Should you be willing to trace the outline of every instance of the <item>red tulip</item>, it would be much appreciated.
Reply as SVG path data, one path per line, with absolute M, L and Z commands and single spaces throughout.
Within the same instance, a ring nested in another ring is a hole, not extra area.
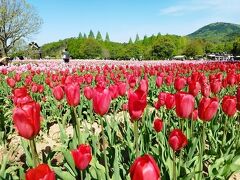
M 122 82 L 120 83 L 118 83 L 118 92 L 120 96 L 124 96 L 126 93 L 127 88 L 127 84 Z
M 228 73 L 226 79 L 227 79 L 227 83 L 232 86 L 233 85 L 235 84 L 236 80 L 236 75 L 232 73 Z
M 156 81 L 156 85 L 159 89 L 160 88 L 163 82 L 163 77 L 161 76 L 157 76 Z
M 210 82 L 211 92 L 214 92 L 212 93 L 216 94 L 221 90 L 222 86 L 222 82 L 220 80 L 216 79 Z
M 236 96 L 237 100 L 237 110 L 240 111 L 240 88 L 238 87 Z
M 173 109 L 175 106 L 175 96 L 174 95 L 170 93 L 166 93 L 166 97 L 165 102 L 166 107 L 169 111 L 169 109 Z
M 134 92 L 133 93 L 130 89 L 128 96 L 128 108 L 131 119 L 132 122 L 139 119 L 142 115 L 147 104 L 147 92 L 141 90 L 140 85 L 139 88 Z
M 38 90 L 39 93 L 43 93 L 44 89 L 44 86 L 40 84 L 40 85 L 37 86 Z
M 196 121 L 198 118 L 198 109 L 195 109 L 192 113 L 190 117 L 191 117 L 192 120 Z
M 173 77 L 170 75 L 166 77 L 165 81 L 166 85 L 170 86 L 171 85 L 173 81 Z
M 32 101 L 32 99 L 29 95 L 27 91 L 27 88 L 25 87 L 21 87 L 23 88 L 18 88 L 13 91 L 13 101 L 15 106 L 19 106 L 21 105 Z
M 78 84 L 76 83 L 69 83 L 65 85 L 64 88 L 64 89 L 66 96 L 67 101 L 69 105 L 74 107 L 75 106 L 79 105 L 80 101 L 80 88 Z
M 87 86 L 87 87 L 84 88 L 84 96 L 89 100 L 91 100 L 93 95 L 93 91 L 92 88 Z
M 134 76 L 130 76 L 128 79 L 128 83 L 131 88 L 134 88 L 136 84 L 137 80 L 138 79 Z
M 160 107 L 165 105 L 166 97 L 167 93 L 163 92 L 160 92 L 158 96 L 158 100 L 155 105 L 156 109 L 159 109 Z
M 82 144 L 80 145 L 79 145 L 77 149 L 71 151 L 72 156 L 74 160 L 76 166 L 79 170 L 83 170 L 86 169 L 91 161 L 92 157 L 91 151 L 91 147 L 88 145 Z
M 163 127 L 163 121 L 160 119 L 158 118 L 154 120 L 154 128 L 156 132 L 158 132 L 162 131 Z
M 13 120 L 16 128 L 20 136 L 21 136 L 27 139 L 31 139 L 33 138 L 39 133 L 40 129 L 40 106 L 38 103 L 34 102 L 30 102 L 28 103 L 23 105 L 19 107 L 16 107 L 13 111 Z
M 185 93 L 181 92 L 179 92 L 175 95 L 176 109 L 176 115 L 177 113 L 178 117 L 183 118 L 188 118 L 191 114 L 194 109 L 195 100 L 193 96 L 190 94 Z
M 223 112 L 229 116 L 233 116 L 236 112 L 237 111 L 236 107 L 237 103 L 237 100 L 235 96 L 224 96 L 222 102 L 222 108 Z
M 218 108 L 218 100 L 215 98 L 209 98 L 203 97 L 200 102 L 198 106 L 198 115 L 201 120 L 205 121 L 209 121 L 214 117 L 217 112 Z
M 59 85 L 55 87 L 52 89 L 53 96 L 54 94 L 55 99 L 59 101 L 63 99 L 64 95 L 64 93 L 63 88 Z
M 16 81 L 12 78 L 7 78 L 6 80 L 9 87 L 14 88 L 16 83 Z
M 30 169 L 26 172 L 25 177 L 26 180 L 56 180 L 54 171 L 51 170 L 47 164 L 41 164 L 36 167 L 37 168 Z
M 183 148 L 187 145 L 188 142 L 186 137 L 182 132 L 180 129 L 174 129 L 170 134 L 168 141 L 171 148 L 175 151 L 177 151 Z
M 112 85 L 109 87 L 109 91 L 112 99 L 116 99 L 118 96 L 118 86 L 116 85 Z
M 147 155 L 141 156 L 143 157 L 138 157 L 133 163 L 130 168 L 130 174 L 131 180 L 160 180 L 160 171 L 158 166 L 154 159 L 151 155 L 145 154 Z
M 21 75 L 17 73 L 17 75 L 16 73 L 14 78 L 16 82 L 19 82 L 21 79 Z
M 193 95 L 194 97 L 198 95 L 199 91 L 201 90 L 201 86 L 199 82 L 193 81 L 191 81 L 189 85 L 189 93 Z
M 96 89 L 96 87 L 93 91 L 93 99 L 92 97 L 93 104 L 93 108 L 94 112 L 102 116 L 108 112 L 110 106 L 111 100 L 111 95 L 108 89 Z
M 204 97 L 209 97 L 210 93 L 211 89 L 210 91 L 210 86 L 207 84 L 203 84 L 201 87 L 201 92 Z
M 185 86 L 186 84 L 186 79 L 182 77 L 177 77 L 174 82 L 174 88 L 178 91 L 182 90 Z
M 38 91 L 38 86 L 35 84 L 33 84 L 31 90 L 34 94 L 35 93 Z

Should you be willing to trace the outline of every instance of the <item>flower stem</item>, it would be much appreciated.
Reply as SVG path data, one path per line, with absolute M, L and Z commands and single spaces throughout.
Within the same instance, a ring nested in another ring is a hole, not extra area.
M 34 139 L 31 139 L 30 141 L 29 139 L 31 152 L 32 154 L 33 166 L 36 167 L 37 167 L 40 162 L 39 159 L 36 148 L 36 145 Z
M 134 121 L 134 141 L 136 142 L 134 142 L 136 150 L 136 157 L 140 156 L 139 155 L 138 139 L 138 121 Z
M 101 118 L 102 133 L 103 148 L 104 158 L 104 162 L 105 166 L 106 176 L 107 180 L 111 179 L 110 178 L 109 175 L 108 162 L 107 161 L 106 148 L 105 143 L 106 145 L 106 139 L 104 131 L 104 127 L 103 120 L 105 118 L 101 117 L 100 120 Z
M 224 127 L 223 134 L 222 146 L 224 146 L 226 142 L 226 134 L 227 124 L 227 120 L 228 119 L 224 118 L 225 122 L 224 121 L 224 125 L 223 129 Z
M 83 171 L 81 169 L 80 174 L 80 179 L 83 180 Z
M 78 144 L 81 144 L 80 131 L 80 123 L 77 118 L 77 112 L 76 111 L 77 107 L 74 107 L 73 110 L 74 114 L 73 112 L 74 118 L 73 116 L 74 121 L 73 126 L 74 124 L 74 129 L 78 140 Z
M 201 180 L 203 176 L 203 170 L 204 165 L 203 156 L 205 148 L 205 123 L 204 121 L 202 128 L 202 137 L 200 147 L 201 147 L 200 154 L 200 159 L 199 163 L 200 161 L 200 166 L 198 167 L 200 167 L 199 171 L 202 172 L 202 175 L 200 172 L 199 179 L 200 180 Z
M 177 180 L 176 167 L 177 169 L 176 164 L 176 155 L 174 151 L 173 152 L 173 180 Z

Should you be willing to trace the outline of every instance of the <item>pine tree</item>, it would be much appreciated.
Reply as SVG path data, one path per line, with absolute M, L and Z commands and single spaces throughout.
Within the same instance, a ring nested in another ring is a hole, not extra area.
M 93 38 L 94 39 L 95 38 L 94 34 L 92 30 L 90 30 L 88 37 L 89 38 Z
M 86 33 L 84 33 L 83 38 L 86 39 L 87 37 Z
M 139 41 L 140 39 L 138 34 L 136 34 L 135 43 Z
M 146 43 L 148 38 L 146 34 L 145 36 L 144 34 L 143 43 Z
M 131 44 L 133 43 L 132 39 L 130 38 L 128 43 Z
M 110 38 L 108 32 L 106 34 L 105 40 L 106 42 L 110 42 Z
M 98 31 L 96 38 L 96 40 L 101 41 L 103 40 L 102 37 L 101 33 Z
M 80 32 L 78 37 L 79 39 L 83 38 L 82 33 Z

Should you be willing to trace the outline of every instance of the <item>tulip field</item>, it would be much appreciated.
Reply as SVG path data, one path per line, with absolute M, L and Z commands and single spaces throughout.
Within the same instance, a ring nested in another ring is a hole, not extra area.
M 240 169 L 240 62 L 198 61 L 192 61 L 180 62 L 176 61 L 162 62 L 144 61 L 140 62 L 116 61 L 96 61 L 92 60 L 72 61 L 67 64 L 56 61 L 32 61 L 16 62 L 8 66 L 0 66 L 0 179 L 9 180 L 15 179 L 38 180 L 52 180 L 56 179 L 71 180 L 79 179 L 92 180 L 131 180 L 202 180 L 229 179 L 236 175 Z

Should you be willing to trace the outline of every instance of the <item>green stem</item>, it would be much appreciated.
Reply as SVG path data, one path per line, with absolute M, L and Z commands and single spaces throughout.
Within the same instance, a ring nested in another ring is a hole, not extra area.
M 106 148 L 105 143 L 106 145 L 106 139 L 104 131 L 103 117 L 99 118 L 101 119 L 102 133 L 103 148 L 104 158 L 104 162 L 105 166 L 106 176 L 107 180 L 111 179 L 110 178 L 109 175 L 108 162 L 107 161 Z
M 191 121 L 191 131 L 190 129 L 191 133 L 190 131 L 190 137 L 193 138 L 193 125 L 194 123 L 192 119 Z
M 205 147 L 205 122 L 203 122 L 202 131 L 202 137 L 200 147 L 201 147 L 200 154 L 200 164 L 199 168 L 200 167 L 199 171 L 203 173 L 199 175 L 199 180 L 201 180 L 203 176 L 204 173 L 203 172 L 204 163 L 203 158 Z
M 177 169 L 176 164 L 176 155 L 174 151 L 173 152 L 173 180 L 177 180 L 176 167 Z
M 223 135 L 222 146 L 224 146 L 226 142 L 226 134 L 227 124 L 227 120 L 225 116 L 224 121 L 225 119 L 224 126 Z
M 80 179 L 83 180 L 83 172 L 84 171 L 80 170 Z
M 136 142 L 134 142 L 136 150 L 136 157 L 140 156 L 139 155 L 138 139 L 138 121 L 134 121 L 134 141 Z
M 180 119 L 181 127 L 182 132 L 184 132 L 184 120 L 182 119 Z
M 81 144 L 80 131 L 80 126 L 81 128 L 80 123 L 77 118 L 77 112 L 76 111 L 77 107 L 75 107 L 73 108 L 74 114 L 73 112 L 74 116 L 74 122 L 75 120 L 74 125 L 74 127 L 76 135 L 78 140 L 78 144 Z
M 37 167 L 40 162 L 39 159 L 36 148 L 36 145 L 34 139 L 31 139 L 30 141 L 29 139 L 31 152 L 32 154 L 33 166 L 36 167 Z
M 237 131 L 238 129 L 237 133 L 237 137 L 239 138 L 236 138 L 237 142 L 236 145 L 237 143 L 237 147 L 236 148 L 240 147 L 239 146 L 240 134 L 240 115 L 238 111 L 238 121 L 237 119 L 238 126 Z

